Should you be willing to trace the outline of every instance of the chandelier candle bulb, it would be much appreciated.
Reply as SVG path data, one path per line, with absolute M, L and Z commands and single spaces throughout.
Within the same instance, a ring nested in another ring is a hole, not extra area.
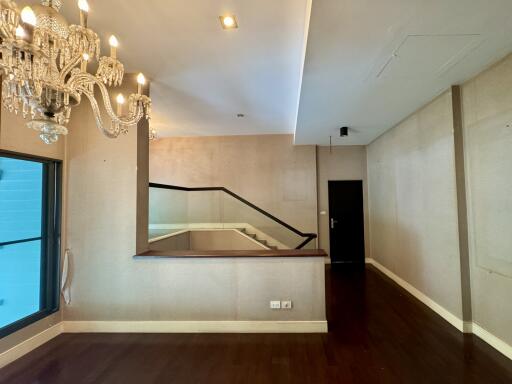
M 150 128 L 149 131 L 149 139 L 150 141 L 154 141 L 157 140 L 158 137 L 157 132 L 155 128 Z
M 87 65 L 90 58 L 90 57 L 86 52 L 85 54 L 84 52 L 83 57 L 81 64 L 81 71 L 83 72 L 87 72 Z
M 23 39 L 28 42 L 32 42 L 35 27 L 37 22 L 37 18 L 34 12 L 30 6 L 27 6 L 22 9 L 20 16 L 21 20 L 20 25 L 24 31 L 23 35 L 18 37 Z M 20 32 L 21 34 L 21 29 Z
M 146 81 L 145 76 L 141 73 L 137 76 L 138 88 L 138 94 L 141 95 L 142 93 L 142 87 L 145 85 Z
M 89 6 L 87 0 L 79 0 L 78 2 L 78 6 L 80 10 L 80 23 L 82 27 L 87 28 L 88 26 L 88 18 Z
M 27 6 L 22 9 L 21 14 L 21 19 L 24 23 L 29 25 L 33 27 L 36 26 L 37 20 L 37 18 L 34 12 L 30 6 Z
M 21 25 L 16 28 L 15 33 L 16 37 L 20 39 L 24 39 L 26 37 L 26 33 L 23 27 Z
M 125 102 L 125 99 L 123 94 L 119 94 L 117 97 L 116 102 L 117 100 L 117 114 L 118 116 L 122 116 L 123 112 L 123 106 Z
M 112 35 L 109 40 L 109 42 L 111 49 L 111 56 L 113 59 L 117 59 L 117 48 L 119 44 L 118 40 L 117 40 L 116 36 Z

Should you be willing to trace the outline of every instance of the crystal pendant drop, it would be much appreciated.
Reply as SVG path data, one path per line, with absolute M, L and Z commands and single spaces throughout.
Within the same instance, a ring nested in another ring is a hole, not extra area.
M 68 132 L 67 128 L 54 122 L 55 121 L 39 119 L 37 120 L 33 120 L 27 123 L 27 126 L 30 128 L 40 132 L 40 138 L 47 144 L 52 144 L 58 141 L 60 135 L 66 135 Z

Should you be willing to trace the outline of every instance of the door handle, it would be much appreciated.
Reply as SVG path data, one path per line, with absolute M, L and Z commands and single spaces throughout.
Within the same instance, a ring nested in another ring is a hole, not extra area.
M 332 217 L 330 220 L 330 223 L 331 229 L 334 229 L 335 224 L 339 221 L 333 219 Z

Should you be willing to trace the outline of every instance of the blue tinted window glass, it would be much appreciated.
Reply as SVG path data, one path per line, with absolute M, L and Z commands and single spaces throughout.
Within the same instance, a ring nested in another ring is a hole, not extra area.
M 43 174 L 43 163 L 0 157 L 0 243 L 23 239 L 40 237 L 41 233 Z
M 43 164 L 39 162 L 16 159 L 5 157 L 0 157 L 0 328 L 4 327 L 40 311 L 41 307 L 41 250 L 43 199 Z M 39 240 L 25 241 L 34 238 Z
M 39 311 L 40 307 L 41 254 L 41 241 L 30 242 L 11 245 L 0 247 L 0 328 L 15 322 Z

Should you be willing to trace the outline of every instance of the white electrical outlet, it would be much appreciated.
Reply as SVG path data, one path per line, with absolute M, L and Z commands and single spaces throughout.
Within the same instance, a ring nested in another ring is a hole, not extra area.
M 282 301 L 281 304 L 281 308 L 284 309 L 291 310 L 292 308 L 292 301 Z
M 270 304 L 270 308 L 273 309 L 281 309 L 281 302 L 279 301 L 271 301 Z

